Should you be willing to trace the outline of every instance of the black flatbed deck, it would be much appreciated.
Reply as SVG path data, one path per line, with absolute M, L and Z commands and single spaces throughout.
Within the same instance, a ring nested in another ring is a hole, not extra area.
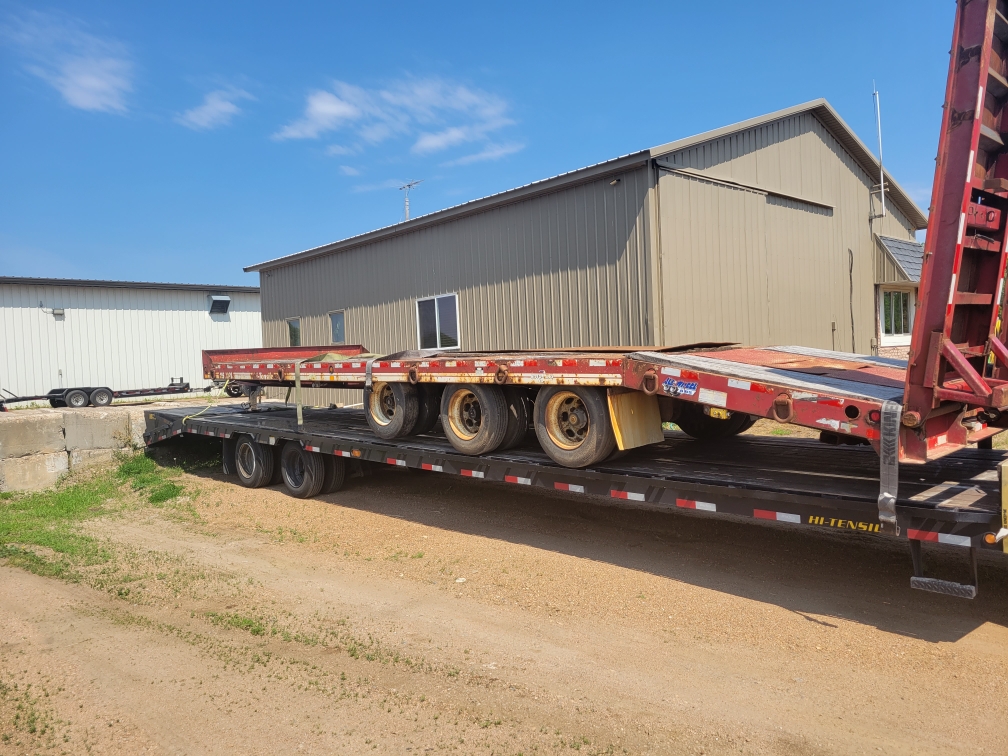
M 147 410 L 145 441 L 150 445 L 184 433 L 223 438 L 246 432 L 263 444 L 273 445 L 284 439 L 296 439 L 314 451 L 381 464 L 391 464 L 493 481 L 603 497 L 650 508 L 715 512 L 871 534 L 897 536 L 881 527 L 878 518 L 878 457 L 867 447 L 828 447 L 814 440 L 744 436 L 707 444 L 669 432 L 664 443 L 631 451 L 625 457 L 579 471 L 558 466 L 539 448 L 532 433 L 523 447 L 478 457 L 461 456 L 442 435 L 433 434 L 383 442 L 372 434 L 360 409 L 304 409 L 304 425 L 299 429 L 294 408 L 268 403 L 254 413 L 235 406 L 202 408 L 184 407 Z M 898 505 L 899 537 L 966 547 L 988 548 L 982 536 L 1000 528 L 1001 492 L 997 465 L 1008 457 L 1003 451 L 968 449 L 927 464 L 901 467 Z

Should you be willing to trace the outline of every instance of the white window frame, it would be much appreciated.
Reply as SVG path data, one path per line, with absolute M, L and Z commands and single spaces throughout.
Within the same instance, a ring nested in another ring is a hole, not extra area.
M 419 303 L 427 301 L 435 301 L 436 332 L 439 345 L 437 349 L 448 351 L 456 351 L 461 349 L 461 331 L 459 314 L 458 297 L 457 293 L 453 292 L 448 292 L 428 297 L 416 298 L 415 303 L 416 330 L 418 350 L 421 347 L 420 317 L 419 314 Z M 447 297 L 452 297 L 454 300 L 456 319 L 456 327 L 458 331 L 458 345 L 451 347 L 444 347 L 440 346 L 440 315 L 436 300 Z
M 335 345 L 343 345 L 347 344 L 346 323 L 346 309 L 338 309 L 327 313 L 330 325 L 330 344 Z M 333 315 L 338 313 L 342 314 L 343 320 L 344 338 L 342 342 L 338 342 L 334 341 L 334 336 L 332 326 L 332 315 Z
M 880 347 L 910 346 L 915 314 L 917 292 L 916 288 L 902 286 L 879 286 L 878 308 L 879 342 Z M 885 294 L 890 292 L 905 292 L 909 294 L 910 333 L 903 335 L 885 335 L 884 306 Z
M 290 344 L 290 321 L 297 321 L 298 324 L 299 338 L 302 343 L 300 346 L 303 346 L 304 338 L 303 339 L 304 334 L 302 324 L 302 318 L 299 316 L 292 316 L 284 319 L 284 323 L 288 326 L 288 346 L 294 346 Z

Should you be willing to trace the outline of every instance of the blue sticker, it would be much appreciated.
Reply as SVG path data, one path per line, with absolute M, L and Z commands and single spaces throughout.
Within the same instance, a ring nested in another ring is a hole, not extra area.
M 663 384 L 664 392 L 671 396 L 692 396 L 697 392 L 698 383 L 694 381 L 673 380 L 672 378 L 666 378 Z

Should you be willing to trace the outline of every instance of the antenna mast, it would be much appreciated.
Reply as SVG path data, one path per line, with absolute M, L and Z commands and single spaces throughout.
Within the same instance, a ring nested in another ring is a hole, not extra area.
M 398 189 L 405 191 L 404 202 L 404 221 L 409 221 L 409 193 L 411 189 L 424 181 L 422 180 L 411 180 Z
M 880 97 L 873 79 L 873 97 L 875 105 L 879 152 L 880 187 L 881 205 L 881 213 L 879 217 L 886 217 L 885 200 L 885 182 L 883 164 L 882 141 L 880 102 Z

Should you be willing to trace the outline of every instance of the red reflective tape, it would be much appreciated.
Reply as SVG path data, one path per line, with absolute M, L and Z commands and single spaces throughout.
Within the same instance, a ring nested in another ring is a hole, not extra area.
M 760 509 L 754 509 L 753 514 L 754 517 L 760 519 L 777 520 L 777 513 L 773 511 L 764 510 Z
M 460 474 L 467 477 L 479 478 L 483 478 L 485 474 L 481 471 L 471 470 L 467 470 L 463 469 Z
M 505 482 L 523 485 L 531 485 L 531 479 L 529 478 L 522 477 L 510 475 L 505 475 Z
M 580 485 L 576 484 L 563 483 L 559 482 L 555 482 L 554 487 L 559 490 L 580 493 L 584 493 L 584 487 Z
M 399 464 L 399 460 L 395 458 L 391 457 L 386 458 L 386 463 L 391 465 L 395 465 Z
M 639 501 L 645 501 L 645 495 L 641 493 L 622 491 L 612 489 L 610 492 L 610 497 L 621 499 Z
M 909 539 L 932 542 L 939 542 L 939 533 L 935 531 L 918 530 L 907 528 L 907 536 Z
M 437 465 L 426 463 L 422 463 L 421 466 L 423 470 L 441 472 L 443 472 L 443 468 L 441 465 Z

